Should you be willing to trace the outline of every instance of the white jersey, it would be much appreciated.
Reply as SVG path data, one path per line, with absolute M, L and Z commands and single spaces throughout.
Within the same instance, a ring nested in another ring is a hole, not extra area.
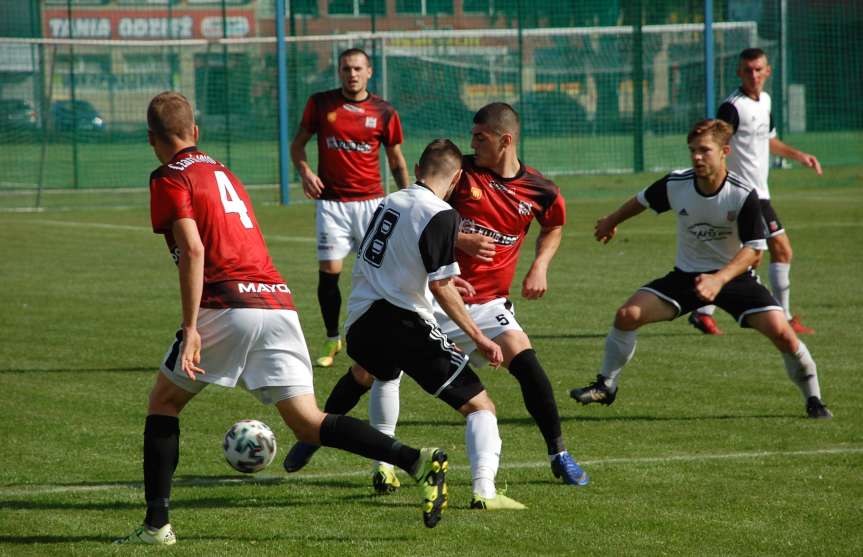
M 417 183 L 384 198 L 374 215 L 359 249 L 353 271 L 351 293 L 348 303 L 347 328 L 368 310 L 375 301 L 383 299 L 398 307 L 415 312 L 425 319 L 433 321 L 433 297 L 428 286 L 429 281 L 444 279 L 459 274 L 454 248 L 459 226 L 459 217 L 455 210 L 426 187 Z
M 770 199 L 768 180 L 770 157 L 769 143 L 776 135 L 771 109 L 771 97 L 763 90 L 756 101 L 739 89 L 726 98 L 719 108 L 717 118 L 726 121 L 735 129 L 730 143 L 731 151 L 727 158 L 728 169 L 742 178 L 744 182 L 755 186 L 761 199 Z
M 677 250 L 675 267 L 684 272 L 702 273 L 719 270 L 732 260 L 744 245 L 763 252 L 766 248 L 766 231 L 756 190 L 730 171 L 719 191 L 707 196 L 696 187 L 696 178 L 693 168 L 670 173 L 636 195 L 638 202 L 658 213 L 673 210 L 677 215 Z

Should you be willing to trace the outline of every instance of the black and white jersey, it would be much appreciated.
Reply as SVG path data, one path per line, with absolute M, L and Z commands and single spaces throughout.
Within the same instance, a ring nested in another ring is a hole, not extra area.
M 695 172 L 691 169 L 672 172 L 637 194 L 637 198 L 640 203 L 659 214 L 671 210 L 677 214 L 677 249 L 675 266 L 682 271 L 699 273 L 719 270 L 732 260 L 744 245 L 763 252 L 766 248 L 766 230 L 756 189 L 729 171 L 721 188 L 711 195 L 706 195 L 697 188 Z
M 755 186 L 761 199 L 769 199 L 768 177 L 770 157 L 769 144 L 771 138 L 777 137 L 771 111 L 771 98 L 766 92 L 762 92 L 756 101 L 739 89 L 726 98 L 719 108 L 717 118 L 726 121 L 735 129 L 730 143 L 731 151 L 727 158 L 728 169 L 739 176 L 747 183 Z
M 455 257 L 455 241 L 458 233 L 459 217 L 455 210 L 426 187 L 415 184 L 386 196 L 377 209 L 359 248 L 352 278 L 352 289 L 348 304 L 347 328 L 368 310 L 375 301 L 383 299 L 398 307 L 415 312 L 425 319 L 433 322 L 433 298 L 428 286 L 429 281 L 443 279 L 460 274 Z

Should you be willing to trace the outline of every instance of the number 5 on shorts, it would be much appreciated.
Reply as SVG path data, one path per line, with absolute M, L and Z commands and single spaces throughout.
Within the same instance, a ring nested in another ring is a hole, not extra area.
M 238 213 L 242 224 L 245 228 L 250 229 L 254 227 L 251 219 L 248 214 L 248 211 L 244 203 L 237 193 L 228 176 L 222 171 L 214 171 L 220 194 L 221 201 L 226 214 L 233 213 Z

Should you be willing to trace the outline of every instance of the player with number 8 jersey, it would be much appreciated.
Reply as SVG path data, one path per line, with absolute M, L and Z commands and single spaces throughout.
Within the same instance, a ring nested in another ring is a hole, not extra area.
M 193 145 L 180 151 L 172 159 L 150 175 L 151 217 L 154 232 L 164 234 L 171 253 L 176 258 L 177 246 L 171 231 L 171 223 L 181 218 L 193 218 L 197 222 L 207 256 L 204 271 L 204 284 L 200 308 L 234 308 L 295 309 L 290 291 L 272 261 L 254 215 L 251 202 L 241 181 L 226 167 Z

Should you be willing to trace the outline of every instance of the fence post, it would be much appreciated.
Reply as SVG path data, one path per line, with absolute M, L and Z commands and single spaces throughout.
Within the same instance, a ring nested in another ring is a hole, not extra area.
M 285 0 L 276 0 L 277 61 L 278 114 L 279 138 L 279 188 L 281 205 L 290 205 L 289 184 L 289 175 L 290 169 L 288 147 L 288 110 L 286 52 L 285 39 Z
M 76 94 L 75 71 L 74 65 L 75 63 L 74 46 L 70 44 L 69 52 L 71 112 L 72 124 L 73 170 L 73 188 L 78 189 L 80 185 L 79 162 L 78 137 L 78 124 Z M 69 29 L 69 38 L 74 40 L 74 28 L 72 14 L 71 0 L 67 0 L 67 14 Z
M 714 118 L 716 114 L 715 99 L 715 87 L 714 83 L 715 67 L 713 23 L 713 0 L 705 0 L 704 9 L 704 56 L 705 78 L 705 118 Z
M 227 43 L 223 43 L 222 47 L 223 69 L 223 87 L 225 107 L 225 118 L 226 158 L 227 166 L 230 168 L 232 164 L 231 149 L 231 108 L 229 56 Z M 222 18 L 223 38 L 228 38 L 227 27 L 227 11 L 226 0 L 222 0 Z
M 632 78 L 633 84 L 633 172 L 640 172 L 644 171 L 644 123 L 643 106 L 644 102 L 643 93 L 644 74 L 643 69 L 643 33 L 642 29 L 643 9 L 643 0 L 635 0 L 635 18 L 633 24 L 633 52 L 632 56 L 633 74 Z

